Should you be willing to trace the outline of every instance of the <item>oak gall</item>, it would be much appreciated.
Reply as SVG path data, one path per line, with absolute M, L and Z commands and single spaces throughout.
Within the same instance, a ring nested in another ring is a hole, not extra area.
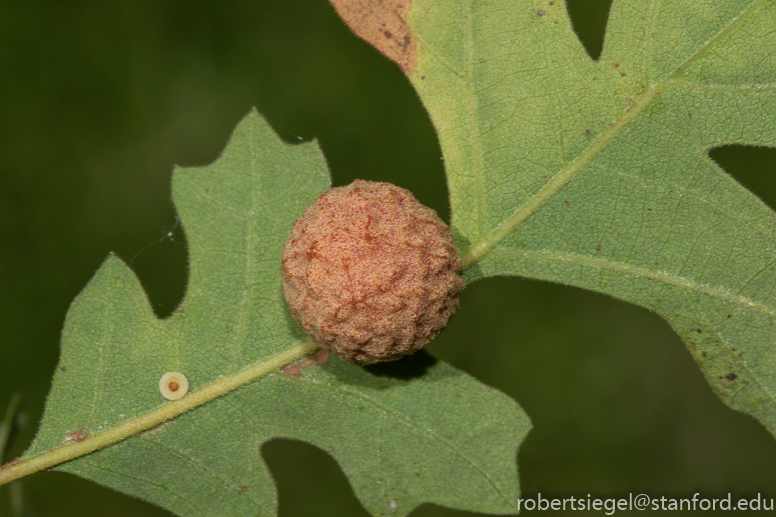
M 340 355 L 344 360 L 363 364 L 394 360 L 418 350 L 439 333 L 459 306 L 458 295 L 465 285 L 459 273 L 461 263 L 449 228 L 432 210 L 418 202 L 409 191 L 391 184 L 357 180 L 349 186 L 331 189 L 318 198 L 294 224 L 291 234 L 284 246 L 282 265 L 283 289 L 292 315 L 317 344 Z

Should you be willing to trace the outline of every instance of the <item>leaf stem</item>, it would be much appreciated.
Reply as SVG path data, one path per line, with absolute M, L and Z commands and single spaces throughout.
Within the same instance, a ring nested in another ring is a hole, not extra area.
M 120 425 L 92 435 L 78 442 L 59 446 L 39 455 L 26 459 L 18 459 L 0 468 L 0 486 L 27 475 L 50 468 L 59 464 L 85 455 L 116 443 L 169 420 L 269 374 L 283 366 L 313 352 L 320 347 L 308 338 L 264 360 L 253 364 L 241 371 L 222 377 L 191 392 L 179 400 L 169 402 L 151 411 L 128 420 Z

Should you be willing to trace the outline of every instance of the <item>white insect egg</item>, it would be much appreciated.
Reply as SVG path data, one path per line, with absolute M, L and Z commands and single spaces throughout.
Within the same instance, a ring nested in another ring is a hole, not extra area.
M 162 395 L 169 400 L 176 400 L 182 398 L 188 392 L 189 384 L 186 376 L 178 372 L 168 372 L 162 376 L 159 382 L 159 388 Z

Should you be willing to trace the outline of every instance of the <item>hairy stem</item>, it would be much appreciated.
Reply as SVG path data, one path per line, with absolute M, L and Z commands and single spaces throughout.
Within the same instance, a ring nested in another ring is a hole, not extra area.
M 0 486 L 27 475 L 50 468 L 61 463 L 77 458 L 114 444 L 167 421 L 269 374 L 285 365 L 313 352 L 320 348 L 309 338 L 286 349 L 263 361 L 257 362 L 243 370 L 220 378 L 195 390 L 178 400 L 169 402 L 156 409 L 128 420 L 120 425 L 89 436 L 81 441 L 56 447 L 42 454 L 25 459 L 18 459 L 0 468 Z

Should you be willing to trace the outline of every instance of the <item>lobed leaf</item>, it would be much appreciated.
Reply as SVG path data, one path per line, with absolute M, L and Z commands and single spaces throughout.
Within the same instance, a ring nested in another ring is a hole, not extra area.
M 261 455 L 261 445 L 278 436 L 308 441 L 328 452 L 339 462 L 364 506 L 374 515 L 405 515 L 422 502 L 493 513 L 514 512 L 517 496 L 515 453 L 531 424 L 513 400 L 443 363 L 425 364 L 411 380 L 383 375 L 320 354 L 239 389 L 154 428 L 56 468 L 150 501 L 182 516 L 238 516 L 275 515 L 277 503 L 273 481 Z M 253 112 L 239 125 L 220 159 L 208 167 L 175 170 L 172 195 L 187 235 L 190 250 L 189 285 L 181 306 L 167 320 L 157 320 L 135 275 L 120 259 L 110 256 L 71 307 L 64 327 L 61 356 L 39 432 L 25 459 L 109 429 L 167 404 L 157 388 L 160 377 L 169 370 L 185 373 L 193 390 L 275 355 L 305 337 L 287 310 L 281 287 L 280 266 L 283 245 L 293 222 L 330 183 L 324 158 L 315 143 L 293 146 L 282 143 L 263 119 Z
M 407 16 L 418 63 L 408 74 L 430 114 L 439 135 L 447 169 L 456 238 L 464 253 L 467 282 L 495 275 L 518 275 L 585 287 L 658 311 L 684 340 L 715 392 L 730 406 L 755 416 L 776 436 L 776 214 L 710 160 L 708 150 L 726 143 L 776 147 L 776 2 L 770 0 L 669 0 L 659 1 L 613 0 L 601 59 L 590 60 L 574 33 L 563 1 L 553 0 L 507 2 L 459 0 L 452 5 L 431 0 L 415 0 Z

